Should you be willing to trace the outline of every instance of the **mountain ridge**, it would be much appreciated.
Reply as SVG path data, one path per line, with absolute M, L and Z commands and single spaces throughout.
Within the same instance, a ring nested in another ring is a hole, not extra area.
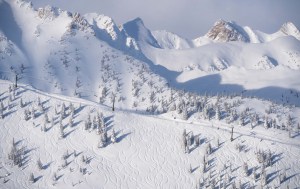
M 28 83 L 40 89 L 68 95 L 80 94 L 98 102 L 102 94 L 101 90 L 109 87 L 103 84 L 106 80 L 100 71 L 109 63 L 113 67 L 110 74 L 119 72 L 122 77 L 119 81 L 111 81 L 110 85 L 120 88 L 121 84 L 126 82 L 126 86 L 133 82 L 128 78 L 134 78 L 134 72 L 127 74 L 129 67 L 147 67 L 149 78 L 152 73 L 159 77 L 155 79 L 163 81 L 163 85 L 167 84 L 178 89 L 182 89 L 202 94 L 206 92 L 219 93 L 225 89 L 232 92 L 241 92 L 245 90 L 252 95 L 251 91 L 259 90 L 272 85 L 279 88 L 276 93 L 276 100 L 281 99 L 281 94 L 289 90 L 300 91 L 300 83 L 291 82 L 299 77 L 300 61 L 299 39 L 285 34 L 297 35 L 297 31 L 291 23 L 283 26 L 285 33 L 281 32 L 266 36 L 264 33 L 255 32 L 245 26 L 243 31 L 249 34 L 251 30 L 254 35 L 248 35 L 248 42 L 238 41 L 218 42 L 204 36 L 198 40 L 190 41 L 177 35 L 166 32 L 155 32 L 148 29 L 140 18 L 135 19 L 119 26 L 110 17 L 95 13 L 91 13 L 83 15 L 62 10 L 48 6 L 38 9 L 33 9 L 32 4 L 19 0 L 14 2 L 1 1 L 0 8 L 7 10 L 11 9 L 11 13 L 2 11 L 3 16 L 11 19 L 12 23 L 0 22 L 1 38 L 1 57 L 0 68 L 2 72 L 1 77 L 13 79 L 15 74 L 23 74 L 22 82 Z M 257 86 L 247 82 L 249 74 L 243 74 L 245 69 L 249 73 L 255 72 L 258 78 L 263 78 Z M 216 88 L 214 90 L 203 83 L 207 78 L 214 77 L 213 84 Z M 287 74 L 288 78 L 264 76 L 267 74 Z M 129 95 L 127 91 L 123 91 L 119 98 Z M 8 31 L 20 31 L 14 36 Z M 296 97 L 291 97 L 291 101 L 296 102 Z M 237 27 L 232 22 L 231 27 Z M 279 78 L 284 79 L 285 84 Z M 130 99 L 129 104 L 134 103 Z M 222 21 L 223 25 L 228 22 Z M 258 41 L 253 44 L 254 39 Z

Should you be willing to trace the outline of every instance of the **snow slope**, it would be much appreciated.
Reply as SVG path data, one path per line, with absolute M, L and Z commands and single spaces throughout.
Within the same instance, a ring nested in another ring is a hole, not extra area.
M 215 184 L 227 188 L 239 185 L 243 188 L 258 187 L 262 184 L 270 187 L 299 188 L 299 175 L 300 165 L 297 159 L 300 154 L 299 132 L 300 58 L 299 31 L 292 23 L 285 24 L 279 32 L 270 35 L 239 26 L 233 22 L 219 21 L 207 35 L 191 41 L 165 31 L 151 32 L 139 17 L 119 27 L 110 17 L 95 13 L 80 15 L 49 6 L 35 10 L 30 2 L 19 0 L 14 1 L 0 0 L 0 78 L 0 137 L 0 188 L 184 188 L 198 188 Z M 184 140 L 193 135 L 200 142 L 199 146 L 192 144 L 184 149 Z M 20 161 L 9 154 L 12 149 L 20 154 L 22 164 L 13 165 L 13 160 Z M 257 158 L 262 152 L 268 161 L 264 166 Z M 99 148 L 105 138 L 104 133 L 108 135 L 107 142 L 103 148 Z M 245 175 L 243 168 L 246 161 L 249 169 Z M 113 130 L 116 135 L 117 143 L 113 143 Z M 18 88 L 14 89 L 15 79 L 18 79 Z M 206 155 L 209 144 L 213 150 Z M 234 126 L 232 142 L 230 133 Z M 33 182 L 28 181 L 32 172 Z M 85 129 L 88 123 L 93 127 Z M 42 165 L 39 171 L 38 159 Z M 184 128 L 188 134 L 183 136 Z M 113 105 L 116 111 L 111 111 Z
M 9 87 L 12 83 L 5 81 L 0 81 L 0 98 L 4 104 L 4 116 L 0 121 L 1 126 L 0 143 L 1 154 L 0 159 L 1 188 L 200 188 L 214 182 L 218 185 L 232 188 L 234 184 L 243 188 L 260 187 L 262 179 L 270 187 L 286 187 L 295 188 L 299 187 L 299 176 L 300 166 L 298 159 L 300 154 L 299 131 L 294 133 L 294 138 L 289 138 L 287 131 L 270 128 L 266 130 L 261 124 L 251 129 L 250 123 L 240 127 L 236 122 L 226 124 L 225 119 L 208 121 L 196 115 L 191 117 L 186 121 L 172 119 L 176 112 L 172 112 L 159 116 L 144 115 L 120 110 L 112 112 L 110 108 L 85 100 L 42 92 L 25 85 L 9 92 Z M 85 131 L 84 126 L 89 116 L 92 121 L 99 114 L 103 114 L 109 140 L 114 129 L 117 139 L 117 143 L 108 142 L 107 146 L 103 148 L 98 148 L 100 137 L 93 127 Z M 24 148 L 21 166 L 13 165 L 7 156 L 11 149 L 14 140 L 17 149 Z M 189 147 L 190 153 L 184 153 L 182 136 L 184 128 L 188 135 L 199 136 L 200 146 L 193 145 Z M 271 165 L 265 168 L 266 181 L 261 178 L 262 164 L 258 162 L 256 154 L 260 151 L 271 153 Z M 299 108 L 288 109 L 290 108 L 275 105 L 272 109 L 274 114 L 292 113 L 299 114 Z M 266 104 L 256 99 L 244 102 L 253 107 L 258 111 L 263 110 Z M 59 133 L 61 110 L 63 103 L 65 107 L 65 115 L 62 121 L 64 135 L 62 138 Z M 35 109 L 35 118 L 30 118 L 26 121 L 24 117 L 24 111 Z M 243 165 L 246 161 L 249 168 L 249 176 L 244 175 Z M 213 153 L 205 156 L 209 143 L 212 147 Z M 234 125 L 233 142 L 230 141 L 230 130 Z M 209 164 L 204 172 L 203 156 Z M 45 123 L 45 113 L 53 123 Z M 34 183 L 30 182 L 29 177 L 32 172 L 34 176 Z M 280 177 L 286 172 L 286 178 L 280 183 Z M 74 116 L 71 115 L 71 106 L 75 107 Z M 42 164 L 42 170 L 38 168 L 38 159 Z M 257 179 L 253 178 L 254 172 L 257 174 Z M 69 119 L 74 120 L 71 126 Z M 21 98 L 23 103 L 22 108 L 20 104 Z M 220 103 L 225 99 L 220 98 Z M 208 101 L 214 101 L 210 97 Z
M 187 39 L 185 39 L 173 33 L 165 31 L 155 31 L 151 32 L 153 36 L 157 41 L 160 47 L 164 49 L 183 49 L 192 48 L 193 46 L 193 44 Z
M 160 44 L 160 47 L 154 46 L 150 43 L 139 41 L 141 50 L 146 57 L 151 60 L 159 74 L 167 79 L 173 85 L 179 88 L 204 94 L 206 91 L 214 94 L 226 91 L 239 93 L 246 91 L 244 94 L 249 96 L 253 95 L 267 99 L 271 98 L 279 102 L 283 95 L 289 92 L 290 90 L 300 92 L 300 83 L 298 83 L 300 63 L 299 55 L 300 51 L 300 41 L 295 37 L 297 32 L 286 32 L 284 35 L 281 31 L 271 35 L 259 36 L 255 34 L 250 35 L 251 28 L 243 29 L 235 24 L 231 23 L 228 30 L 223 31 L 222 27 L 228 28 L 223 20 L 221 26 L 217 23 L 215 28 L 213 28 L 206 36 L 196 39 L 205 44 L 195 48 L 191 47 L 183 48 L 175 44 L 180 44 L 181 39 L 175 37 L 171 38 L 165 34 L 161 40 L 156 33 L 156 37 Z M 291 23 L 285 24 L 283 28 L 291 28 L 286 31 L 298 31 Z M 299 105 L 299 99 L 289 96 L 289 102 Z M 147 30 L 144 24 L 142 27 Z M 145 36 L 150 38 L 154 36 Z M 143 33 L 138 35 L 144 35 Z
M 167 85 L 180 90 L 186 90 L 200 94 L 211 93 L 237 93 L 267 99 L 272 99 L 277 102 L 299 105 L 300 101 L 297 96 L 300 90 L 300 85 L 298 80 L 300 68 L 298 30 L 292 23 L 284 24 L 280 31 L 270 35 L 255 31 L 248 27 L 240 27 L 235 22 L 218 21 L 207 35 L 191 41 L 165 31 L 151 32 L 139 17 L 119 27 L 110 17 L 95 13 L 83 15 L 73 13 L 49 6 L 42 8 L 34 9 L 31 4 L 25 1 L 2 1 L 0 3 L 0 13 L 2 18 L 9 18 L 0 22 L 0 49 L 1 59 L 0 64 L 1 78 L 14 81 L 17 73 L 19 82 L 26 83 L 44 91 L 72 96 L 78 96 L 98 102 L 103 95 L 107 99 L 101 102 L 109 105 L 111 96 L 116 94 L 121 103 L 117 105 L 125 108 L 132 108 L 136 97 L 127 96 L 134 90 L 133 80 L 143 83 L 150 82 L 148 86 L 144 86 L 137 93 L 141 96 L 152 93 L 152 82 L 156 84 L 154 92 Z M 146 75 L 137 77 L 138 73 L 142 74 L 144 69 L 148 70 Z M 222 35 L 226 42 L 218 42 Z M 241 42 L 234 41 L 241 38 Z

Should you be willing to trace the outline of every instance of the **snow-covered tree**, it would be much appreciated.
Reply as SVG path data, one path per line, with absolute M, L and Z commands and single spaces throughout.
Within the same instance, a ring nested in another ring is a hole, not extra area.
M 291 130 L 293 126 L 293 120 L 291 116 L 289 114 L 286 119 L 286 125 L 287 129 L 286 127 L 287 130 Z
M 281 171 L 279 177 L 280 181 L 280 185 L 281 184 L 286 181 L 287 176 L 286 175 L 286 169 Z
M 216 120 L 220 120 L 221 119 L 221 115 L 220 108 L 218 105 L 216 108 L 215 118 Z
M 41 101 L 39 96 L 37 100 L 37 105 L 40 106 L 41 105 Z
M 52 177 L 52 179 L 55 183 L 56 182 L 58 178 L 56 173 L 55 171 Z
M 98 145 L 98 148 L 103 148 L 105 145 L 104 138 L 103 140 L 103 135 L 101 135 Z
M 62 103 L 60 114 L 61 114 L 62 119 L 64 119 L 65 115 L 65 105 L 66 104 Z
M 255 113 L 251 118 L 251 127 L 253 128 L 258 125 L 259 119 L 258 115 Z
M 37 163 L 39 170 L 42 170 L 44 168 L 42 163 L 40 159 L 38 159 Z
M 29 182 L 34 183 L 35 181 L 34 174 L 32 172 L 29 177 Z
M 60 131 L 59 135 L 62 140 L 65 136 L 64 131 L 64 129 L 62 125 L 61 124 L 60 126 L 60 130 L 58 131 Z
M 267 130 L 269 127 L 269 120 L 267 116 L 265 116 L 264 121 L 264 126 Z
M 169 106 L 168 112 L 169 111 L 175 111 L 176 109 L 176 105 L 173 101 Z
M 0 119 L 3 119 L 4 117 L 4 111 L 0 106 Z
M 183 120 L 187 120 L 188 118 L 188 112 L 186 107 L 184 108 L 183 109 L 181 117 Z
M 20 98 L 20 108 L 23 108 L 24 106 L 24 104 L 22 98 Z
M 31 114 L 31 118 L 34 119 L 36 118 L 35 111 L 34 107 L 32 107 Z
M 44 116 L 44 123 L 47 123 L 45 124 L 50 123 L 49 118 L 47 113 L 45 113 Z
M 51 128 L 54 127 L 55 123 L 54 121 L 54 117 L 52 117 L 51 120 Z
M 0 104 L 0 110 L 4 111 L 5 109 L 3 101 L 0 100 L 1 101 Z
M 261 185 L 262 189 L 266 184 L 267 186 L 267 181 L 266 170 L 264 169 L 262 169 L 261 176 Z
M 72 127 L 73 127 L 73 119 L 74 118 L 70 117 L 69 122 L 69 126 Z
M 245 176 L 248 176 L 249 173 L 248 164 L 245 162 L 244 161 L 243 168 Z
M 212 153 L 212 148 L 211 143 L 208 143 L 206 150 L 206 154 L 209 155 Z
M 111 138 L 111 142 L 114 143 L 118 140 L 116 140 L 116 135 L 114 129 L 112 131 Z

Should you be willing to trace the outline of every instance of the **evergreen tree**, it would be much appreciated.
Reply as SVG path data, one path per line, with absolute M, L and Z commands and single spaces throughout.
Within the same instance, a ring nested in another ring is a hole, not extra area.
M 24 104 L 22 98 L 20 98 L 20 107 L 23 108 L 24 106 Z
M 73 119 L 74 118 L 70 117 L 69 122 L 69 126 L 72 127 L 73 127 Z
M 65 136 L 64 133 L 64 129 L 62 125 L 60 125 L 60 137 L 62 140 Z
M 268 118 L 269 117 L 265 116 L 264 122 L 264 126 L 267 130 L 269 127 L 269 123 Z
M 37 163 L 39 170 L 42 170 L 43 169 L 43 165 L 40 159 L 38 159 Z
M 0 119 L 3 119 L 4 117 L 4 112 L 3 114 L 4 110 L 0 107 Z
M 248 168 L 248 164 L 245 162 L 244 161 L 243 167 L 245 176 L 248 176 L 249 171 Z
M 50 123 L 49 118 L 47 113 L 45 113 L 44 116 L 44 121 L 45 125 L 46 123 Z
M 288 128 L 286 128 L 288 131 L 292 129 L 293 124 L 293 120 L 291 116 L 289 114 L 286 121 L 286 127 Z
M 55 171 L 52 178 L 52 179 L 55 183 L 57 180 L 57 175 Z
M 112 131 L 111 138 L 111 142 L 114 143 L 118 140 L 116 140 L 116 135 L 114 129 Z
M 103 140 L 103 135 L 101 135 L 98 145 L 98 148 L 103 148 L 105 145 L 104 138 Z
M 31 173 L 29 177 L 29 182 L 34 183 L 35 181 L 35 179 L 33 173 Z
M 32 119 L 35 119 L 36 118 L 35 111 L 34 107 L 32 107 L 31 116 Z
M 1 101 L 0 106 L 0 110 L 4 111 L 5 109 L 3 102 L 3 101 L 0 100 Z
M 62 119 L 64 119 L 65 115 L 65 105 L 66 104 L 62 103 L 60 114 L 61 114 Z
M 216 120 L 220 120 L 221 118 L 221 114 L 219 106 L 216 107 L 216 112 L 215 116 Z
M 54 121 L 54 117 L 52 117 L 51 122 L 51 128 L 54 127 L 55 123 Z
M 183 120 L 187 120 L 188 118 L 188 113 L 187 108 L 183 108 L 182 114 L 182 118 Z

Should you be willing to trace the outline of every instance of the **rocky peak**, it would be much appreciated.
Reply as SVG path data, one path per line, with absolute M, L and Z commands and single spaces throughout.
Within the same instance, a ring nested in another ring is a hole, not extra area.
M 249 38 L 245 31 L 244 32 L 243 28 L 232 22 L 228 22 L 223 20 L 218 20 L 214 25 L 205 36 L 215 41 L 223 42 L 234 41 L 239 41 L 248 42 L 249 40 Z

